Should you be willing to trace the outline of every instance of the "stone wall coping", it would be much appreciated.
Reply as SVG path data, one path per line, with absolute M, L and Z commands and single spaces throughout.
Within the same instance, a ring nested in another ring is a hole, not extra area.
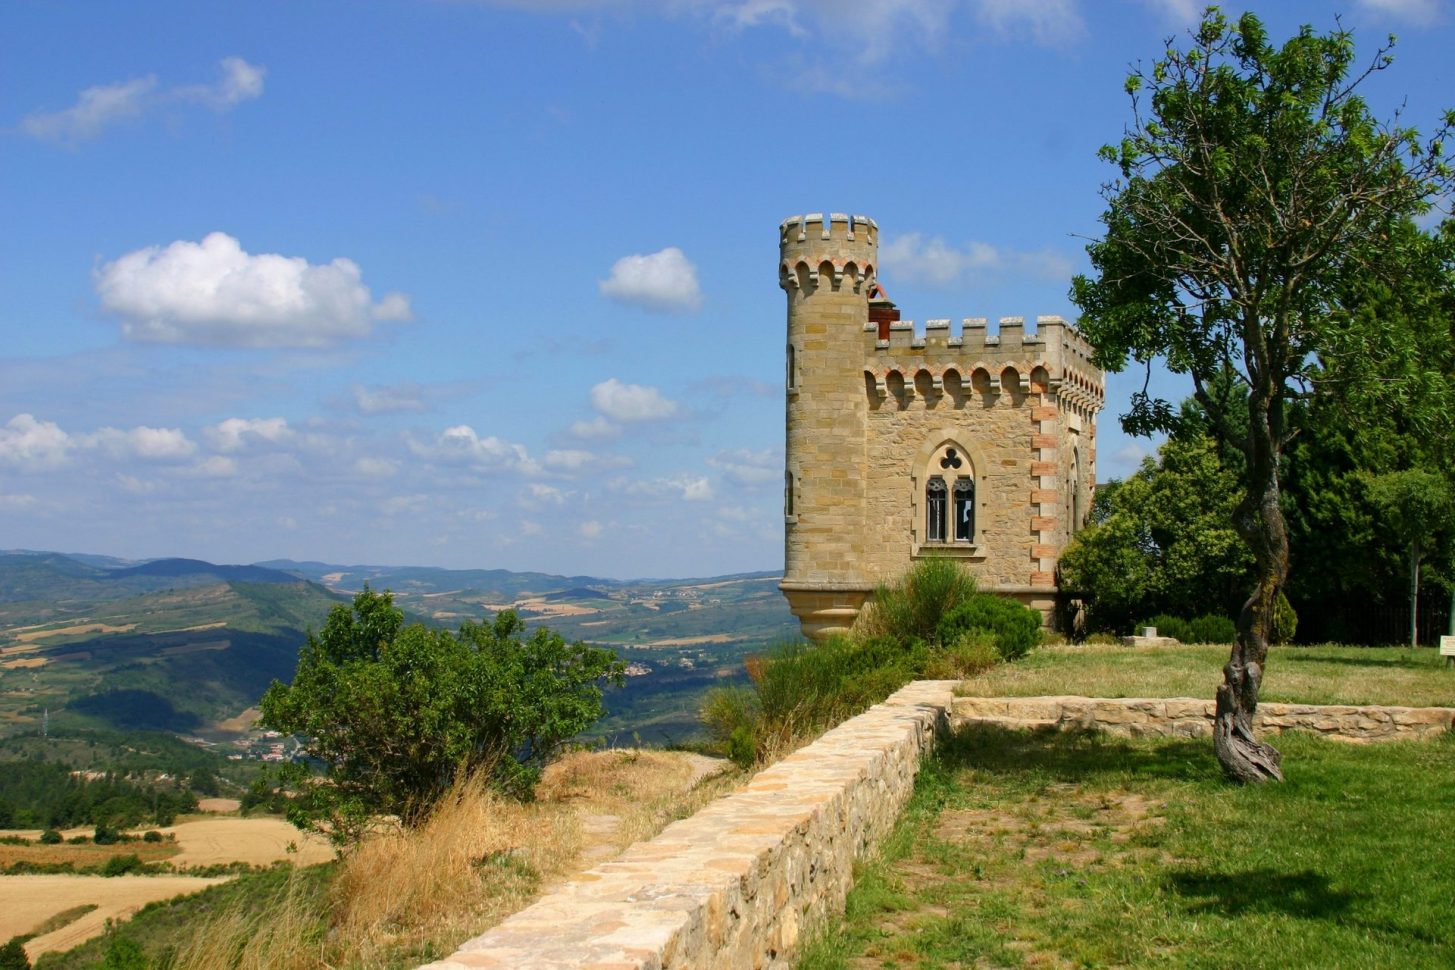
M 689 818 L 672 823 L 654 839 L 631 846 L 615 859 L 590 869 L 423 970 L 462 970 L 470 968 L 661 970 L 720 967 L 788 967 L 800 935 L 831 912 L 840 911 L 852 878 L 852 866 L 890 832 L 912 790 L 919 762 L 947 724 L 957 681 L 918 681 L 757 774 L 740 790 L 713 802 Z

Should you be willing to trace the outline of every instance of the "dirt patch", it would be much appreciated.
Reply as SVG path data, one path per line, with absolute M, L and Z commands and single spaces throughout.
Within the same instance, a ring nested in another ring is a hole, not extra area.
M 719 644 L 735 642 L 738 638 L 728 634 L 716 634 L 677 638 L 670 638 L 651 641 L 643 645 L 649 647 L 690 646 L 704 644 Z
M 251 729 L 261 717 L 261 711 L 255 707 L 249 707 L 235 717 L 222 720 L 216 723 L 215 728 L 220 731 L 236 733 L 243 733 Z
M 170 860 L 178 867 L 197 866 L 242 862 L 254 865 L 266 865 L 283 859 L 307 866 L 334 858 L 334 851 L 323 838 L 303 832 L 279 818 L 221 818 L 186 822 L 161 829 L 161 833 L 175 835 L 180 852 Z M 290 852 L 290 844 L 297 850 Z
M 97 908 L 61 928 L 32 940 L 24 946 L 32 961 L 42 953 L 67 950 L 103 932 L 107 921 L 125 919 L 149 902 L 198 891 L 227 879 L 172 876 L 137 877 L 131 876 L 114 877 L 49 875 L 24 875 L 20 876 L 0 876 L 0 938 L 6 939 L 35 930 L 56 914 L 78 906 L 93 905 Z
M 240 811 L 241 803 L 238 799 L 222 798 L 207 798 L 199 800 L 198 805 L 199 810 L 203 812 L 223 814 Z
M 29 630 L 25 632 L 11 634 L 19 641 L 27 643 L 58 636 L 128 632 L 135 628 L 137 624 L 133 623 L 114 626 L 102 623 L 89 623 L 57 628 Z

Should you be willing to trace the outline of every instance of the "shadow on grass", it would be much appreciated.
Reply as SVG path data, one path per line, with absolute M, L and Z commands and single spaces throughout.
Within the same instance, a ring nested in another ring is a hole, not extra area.
M 961 730 L 940 745 L 938 757 L 946 769 L 971 768 L 1004 776 L 1047 776 L 1059 782 L 1076 783 L 1133 776 L 1186 781 L 1214 781 L 1222 777 L 1209 739 L 1164 739 L 1150 746 L 1094 731 L 1012 730 L 990 725 L 972 725 Z
M 1277 913 L 1304 919 L 1336 919 L 1345 915 L 1351 905 L 1368 895 L 1332 888 L 1326 875 L 1314 871 L 1286 872 L 1266 868 L 1231 872 L 1212 872 L 1197 870 L 1174 871 L 1167 876 L 1167 888 L 1174 894 L 1192 899 L 1187 909 L 1193 913 L 1213 912 L 1228 916 Z
M 1299 664 L 1395 669 L 1426 670 L 1430 665 L 1421 662 L 1408 655 L 1393 657 L 1371 656 L 1367 657 L 1336 657 L 1299 654 L 1294 647 L 1290 652 L 1281 653 L 1274 659 Z M 1371 655 L 1379 648 L 1367 648 Z

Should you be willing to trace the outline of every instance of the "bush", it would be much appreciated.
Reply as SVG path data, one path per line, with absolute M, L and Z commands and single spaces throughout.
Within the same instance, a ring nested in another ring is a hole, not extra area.
M 320 633 L 307 636 L 291 686 L 274 681 L 261 700 L 262 726 L 305 737 L 305 752 L 328 766 L 329 784 L 315 784 L 301 764 L 284 765 L 278 775 L 298 793 L 287 807 L 290 822 L 325 833 L 337 843 L 353 843 L 377 815 L 396 815 L 410 828 L 420 823 L 457 778 L 484 773 L 501 792 L 528 799 L 542 768 L 564 744 L 602 716 L 602 682 L 622 683 L 624 664 L 609 651 L 574 643 L 545 628 L 530 630 L 514 611 L 504 610 L 489 623 L 464 623 L 457 632 L 408 625 L 389 593 L 378 594 L 366 587 L 349 606 L 335 607 Z
M 860 618 L 855 631 L 866 637 L 890 637 L 904 641 L 933 642 L 941 617 L 977 594 L 977 586 L 973 575 L 953 560 L 937 555 L 918 560 L 899 583 L 893 585 L 881 583 L 876 589 L 873 600 Z
M 59 832 L 52 828 L 47 828 L 41 834 L 39 838 L 40 843 L 46 845 L 54 845 L 63 843 L 63 838 Z
M 982 632 L 972 632 L 964 635 L 954 642 L 930 654 L 922 672 L 924 677 L 932 679 L 962 679 L 975 676 L 993 667 L 1001 658 L 993 636 Z
M 96 845 L 112 845 L 122 840 L 119 832 L 107 825 L 103 824 L 97 824 L 94 831 L 93 840 Z
M 102 867 L 101 875 L 105 877 L 113 877 L 145 871 L 145 865 L 139 856 L 132 854 L 111 856 Z
M 756 759 L 757 738 L 756 731 L 762 716 L 756 693 L 751 689 L 740 687 L 712 688 L 706 693 L 699 716 L 706 726 L 712 742 L 726 752 L 727 756 L 742 768 L 749 768 Z
M 159 843 L 163 841 L 163 836 L 159 831 L 153 830 L 149 830 L 143 834 L 143 841 L 150 843 Z
M 1190 620 L 1189 625 L 1193 643 L 1230 644 L 1236 640 L 1236 624 L 1225 616 L 1207 615 Z
M 1275 601 L 1269 639 L 1272 644 L 1286 644 L 1292 641 L 1296 635 L 1298 620 L 1297 614 L 1284 593 L 1281 589 Z
M 1141 635 L 1142 629 L 1149 626 L 1156 628 L 1158 636 L 1165 637 L 1170 637 L 1184 643 L 1195 642 L 1195 636 L 1189 623 L 1183 619 L 1165 614 L 1161 614 L 1137 623 L 1133 631 L 1134 635 Z
M 976 594 L 947 612 L 941 619 L 935 632 L 940 643 L 954 644 L 967 634 L 979 632 L 990 634 L 1001 660 L 1014 660 L 1027 654 L 1039 641 L 1042 618 L 1039 612 L 1008 599 L 986 594 Z
M 14 937 L 0 948 L 0 970 L 31 970 L 31 965 L 23 945 L 24 937 Z

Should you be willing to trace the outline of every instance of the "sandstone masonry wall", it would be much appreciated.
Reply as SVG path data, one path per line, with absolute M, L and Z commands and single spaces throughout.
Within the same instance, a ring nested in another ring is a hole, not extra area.
M 988 724 L 1013 729 L 1095 729 L 1123 736 L 1211 737 L 1215 701 L 1190 698 L 1148 699 L 1143 698 L 1109 699 L 1068 696 L 1035 697 L 956 697 L 950 721 L 955 729 L 974 724 Z M 1375 741 L 1433 737 L 1455 729 L 1455 708 L 1414 708 L 1404 707 L 1260 703 L 1255 719 L 1255 729 L 1271 735 L 1287 730 L 1303 730 L 1348 740 Z
M 855 861 L 870 852 L 892 829 L 912 791 L 919 764 L 948 720 L 954 681 L 920 681 L 903 688 L 884 703 L 826 733 L 822 738 L 758 774 L 742 791 L 712 803 L 692 817 L 672 824 L 653 840 L 632 846 L 616 859 L 588 871 L 490 931 L 466 943 L 451 958 L 428 965 L 428 970 L 511 968 L 518 970 L 650 970 L 788 967 L 803 934 L 843 908 Z

